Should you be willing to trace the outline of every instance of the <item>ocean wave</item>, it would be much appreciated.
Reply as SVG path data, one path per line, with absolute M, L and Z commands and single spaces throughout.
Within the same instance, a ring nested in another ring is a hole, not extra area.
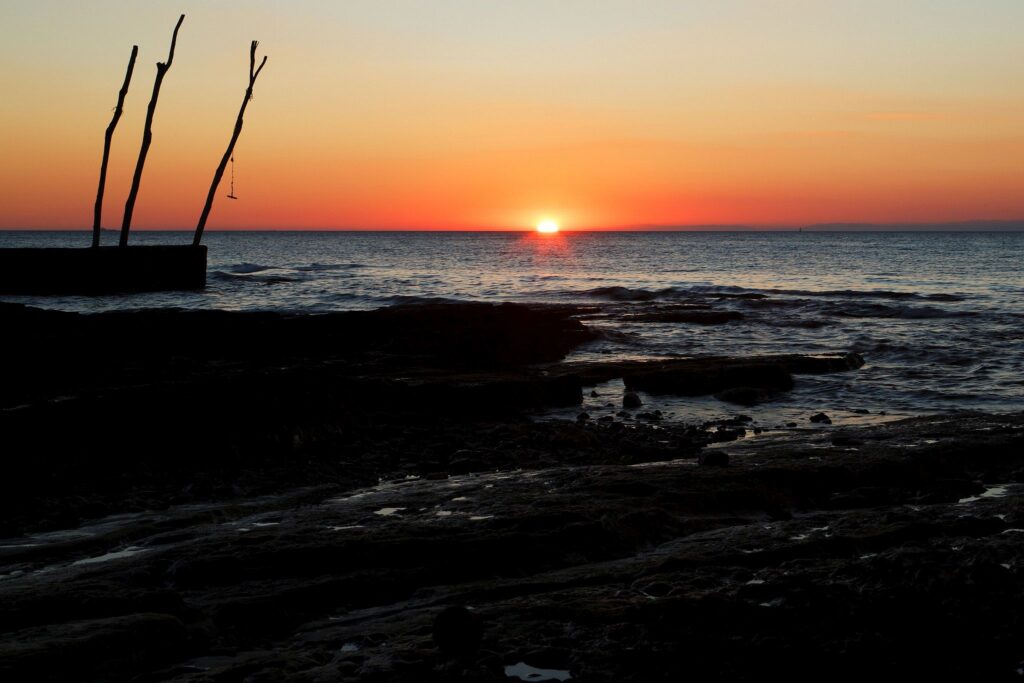
M 827 312 L 837 317 L 854 318 L 918 319 L 955 318 L 972 317 L 978 314 L 974 311 L 956 311 L 929 306 L 896 306 L 872 303 L 849 303 L 851 304 L 829 306 Z
M 795 328 L 808 329 L 819 329 L 834 324 L 832 321 L 814 318 L 804 319 L 766 318 L 760 321 L 773 327 Z
M 286 271 L 269 268 L 247 272 L 236 272 L 221 270 L 210 271 L 209 276 L 212 279 L 238 282 L 240 281 L 267 284 L 274 284 L 300 281 L 304 278 L 294 276 Z
M 273 269 L 273 266 L 251 263 L 241 263 L 226 267 L 226 271 L 217 271 L 220 272 L 225 272 L 229 274 L 242 275 L 257 273 Z
M 762 290 L 769 293 L 790 296 L 830 298 L 860 298 L 894 300 L 922 300 L 944 302 L 957 302 L 966 300 L 967 296 L 960 294 L 939 293 L 931 294 L 922 294 L 914 292 L 902 292 L 890 290 L 812 290 L 790 289 L 767 289 Z
M 395 295 L 393 296 L 381 297 L 377 300 L 392 305 L 423 305 L 438 304 L 461 303 L 466 303 L 466 300 L 448 297 L 433 296 Z
M 656 299 L 665 293 L 671 291 L 672 287 L 663 290 L 653 291 L 637 288 L 630 288 L 622 286 L 605 286 L 586 290 L 579 292 L 568 292 L 568 293 L 597 298 L 604 298 L 616 301 L 651 301 Z
M 687 286 L 673 286 L 656 289 L 636 288 L 621 286 L 604 286 L 581 291 L 566 291 L 561 294 L 602 298 L 617 301 L 651 301 L 661 299 L 691 297 L 763 301 L 773 295 L 821 299 L 877 299 L 897 301 L 912 300 L 939 302 L 958 302 L 967 300 L 967 295 L 956 293 L 937 293 L 927 294 L 889 290 L 858 290 L 854 289 L 824 290 L 769 288 L 759 289 L 730 285 L 696 284 Z
M 604 286 L 581 291 L 564 291 L 563 295 L 585 296 L 626 302 L 630 301 L 643 302 L 662 299 L 697 298 L 723 298 L 760 299 L 767 298 L 765 294 L 738 286 L 722 285 L 691 285 L 689 286 L 672 286 L 656 289 L 634 288 L 622 286 Z
M 294 269 L 303 272 L 319 272 L 367 268 L 372 267 L 367 264 L 355 263 L 312 263 L 307 265 L 298 266 Z

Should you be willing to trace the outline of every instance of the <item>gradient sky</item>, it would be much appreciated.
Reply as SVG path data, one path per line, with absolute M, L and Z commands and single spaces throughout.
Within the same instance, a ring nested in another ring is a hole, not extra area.
M 186 13 L 173 66 L 164 83 L 134 223 L 139 228 L 193 227 L 215 166 L 227 142 L 246 81 L 248 40 L 259 39 L 268 58 L 237 149 L 236 203 L 219 196 L 209 228 L 526 228 L 548 215 L 570 228 L 715 224 L 792 225 L 819 222 L 930 222 L 1024 218 L 1024 3 L 1020 0 L 515 0 L 317 0 L 213 2 L 37 1 L 0 4 L 0 227 L 89 227 L 103 139 L 133 42 L 141 46 L 136 72 L 113 148 L 103 224 L 119 227 L 157 61 L 165 59 L 176 15 Z

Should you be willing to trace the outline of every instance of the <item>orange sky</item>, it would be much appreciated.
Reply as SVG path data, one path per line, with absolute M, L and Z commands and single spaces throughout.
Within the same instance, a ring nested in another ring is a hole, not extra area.
M 103 136 L 133 41 L 141 48 L 125 114 L 115 137 L 104 224 L 119 227 L 157 60 L 164 60 L 176 15 L 186 12 L 175 61 L 164 83 L 135 222 L 138 228 L 192 228 L 215 166 L 226 144 L 245 83 L 248 40 L 257 38 L 268 57 L 237 151 L 236 203 L 219 196 L 209 228 L 528 228 L 547 215 L 569 228 L 724 224 L 791 225 L 821 222 L 928 222 L 1024 218 L 1024 22 L 1024 4 L 1018 0 L 881 2 L 876 0 L 725 0 L 703 3 L 576 0 L 494 3 L 475 0 L 416 0 L 183 3 L 97 0 L 89 3 L 6 3 L 0 11 L 0 188 L 0 228 L 89 227 Z

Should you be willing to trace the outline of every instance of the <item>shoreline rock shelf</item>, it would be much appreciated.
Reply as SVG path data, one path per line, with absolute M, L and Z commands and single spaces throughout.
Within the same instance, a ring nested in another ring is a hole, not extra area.
M 814 433 L 742 442 L 730 447 L 729 457 L 706 457 L 702 468 L 671 460 L 639 467 L 590 459 L 569 466 L 558 461 L 565 446 L 555 432 L 519 445 L 494 440 L 495 424 L 461 425 L 456 431 L 522 456 L 521 469 L 492 470 L 484 461 L 468 474 L 439 479 L 400 476 L 354 486 L 334 482 L 265 495 L 116 515 L 65 531 L 5 540 L 0 555 L 0 620 L 5 632 L 0 665 L 6 679 L 90 680 L 175 679 L 200 681 L 258 675 L 295 680 L 315 679 L 388 681 L 499 680 L 504 667 L 519 663 L 571 672 L 574 679 L 673 680 L 688 673 L 729 680 L 783 672 L 805 681 L 830 664 L 859 676 L 873 670 L 1005 677 L 1015 664 L 1022 630 L 1018 616 L 1024 601 L 1019 562 L 1024 525 L 1020 483 L 1024 459 L 1024 414 L 1010 416 L 965 415 L 915 419 L 855 431 L 860 447 L 822 450 Z M 706 656 L 679 659 L 679 643 L 695 643 Z M 941 660 L 929 657 L 937 644 L 950 650 Z M 451 629 L 446 623 L 455 607 L 461 619 Z M 60 646 L 62 658 L 45 655 Z
M 501 681 L 512 671 L 550 671 L 574 680 L 811 679 L 825 670 L 859 680 L 879 670 L 917 677 L 1008 679 L 1021 659 L 1024 519 L 1024 414 L 934 416 L 863 427 L 805 428 L 734 441 L 753 420 L 743 414 L 715 424 L 687 425 L 652 417 L 626 425 L 598 419 L 531 421 L 527 414 L 538 405 L 579 403 L 585 386 L 617 376 L 639 391 L 716 392 L 744 386 L 775 391 L 801 373 L 854 371 L 864 360 L 853 354 L 669 360 L 652 363 L 563 363 L 560 358 L 595 336 L 570 307 L 466 305 L 405 307 L 317 316 L 161 310 L 78 315 L 5 304 L 0 317 L 15 346 L 3 360 L 0 399 L 5 475 L 0 481 L 0 678 L 7 680 L 176 680 Z M 111 343 L 125 338 L 136 344 L 124 351 Z M 729 439 L 728 455 L 712 444 Z

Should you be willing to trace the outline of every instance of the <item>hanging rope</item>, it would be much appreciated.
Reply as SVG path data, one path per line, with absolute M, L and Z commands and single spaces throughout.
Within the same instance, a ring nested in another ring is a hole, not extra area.
M 230 190 L 227 197 L 234 200 L 239 199 L 234 195 L 235 164 L 235 160 L 232 154 L 231 160 L 231 171 L 230 186 Z

